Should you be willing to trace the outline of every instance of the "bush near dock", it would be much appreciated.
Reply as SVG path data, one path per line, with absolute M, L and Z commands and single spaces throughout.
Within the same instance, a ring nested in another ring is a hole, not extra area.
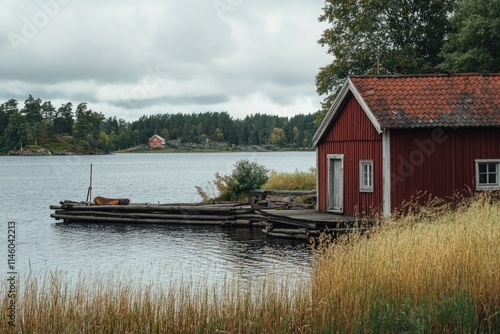
M 223 176 L 216 172 L 213 183 L 209 183 L 204 189 L 199 186 L 196 187 L 197 191 L 204 203 L 213 202 L 247 200 L 255 189 L 260 188 L 268 179 L 268 169 L 264 166 L 254 161 L 244 160 L 240 160 L 235 164 L 231 175 L 225 175 Z M 212 192 L 212 196 L 208 194 Z
M 270 171 L 264 166 L 248 160 L 241 160 L 236 163 L 231 175 L 223 175 L 216 173 L 213 181 L 203 188 L 199 186 L 196 187 L 197 191 L 204 203 L 221 201 L 238 200 L 248 200 L 254 190 L 260 187 L 263 189 L 286 190 L 303 190 L 307 191 L 316 189 L 316 172 L 313 167 L 308 172 L 296 171 L 292 173 Z

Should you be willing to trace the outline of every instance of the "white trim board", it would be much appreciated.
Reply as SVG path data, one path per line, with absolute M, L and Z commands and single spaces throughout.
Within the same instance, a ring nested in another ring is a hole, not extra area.
M 382 172 L 383 184 L 382 188 L 383 206 L 383 214 L 388 217 L 391 213 L 391 167 L 390 160 L 391 162 L 390 149 L 390 130 L 386 128 L 382 134 Z

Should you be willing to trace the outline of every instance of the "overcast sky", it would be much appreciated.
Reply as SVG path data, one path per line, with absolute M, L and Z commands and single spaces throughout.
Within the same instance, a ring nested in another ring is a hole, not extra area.
M 45 101 L 51 100 L 56 107 L 67 102 L 73 103 L 88 102 L 89 109 L 132 121 L 145 114 L 226 111 L 235 118 L 243 118 L 247 115 L 261 113 L 289 116 L 313 113 L 319 109 L 322 98 L 316 94 L 314 78 L 320 67 L 326 65 L 331 59 L 317 42 L 326 25 L 318 22 L 324 4 L 323 0 L 119 0 L 3 0 L 0 15 L 0 104 L 14 97 L 22 106 L 29 93 Z

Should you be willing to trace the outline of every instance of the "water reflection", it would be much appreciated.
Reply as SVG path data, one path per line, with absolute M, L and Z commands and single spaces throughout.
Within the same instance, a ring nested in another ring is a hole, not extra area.
M 259 276 L 263 278 L 267 275 L 275 275 L 293 278 L 298 273 L 303 273 L 305 278 L 312 265 L 312 258 L 308 243 L 301 241 L 272 239 L 264 235 L 259 228 L 231 228 L 206 226 L 158 225 L 117 224 L 104 225 L 79 223 L 81 224 L 54 224 L 59 245 L 69 252 L 75 272 L 89 270 L 105 272 L 128 268 L 130 276 L 145 275 L 157 279 L 161 277 L 164 282 L 179 281 L 196 281 L 200 280 L 217 281 L 230 277 L 237 277 L 243 280 L 254 280 Z M 88 267 L 87 257 L 102 258 L 102 265 L 96 265 L 92 268 Z M 106 253 L 101 252 L 105 244 Z M 82 260 L 78 259 L 81 254 Z

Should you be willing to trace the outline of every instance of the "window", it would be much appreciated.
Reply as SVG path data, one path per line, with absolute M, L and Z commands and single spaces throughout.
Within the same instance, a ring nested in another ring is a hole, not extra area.
M 369 160 L 361 160 L 360 163 L 360 192 L 373 192 L 373 161 Z
M 500 189 L 500 160 L 475 160 L 476 168 L 476 190 Z

